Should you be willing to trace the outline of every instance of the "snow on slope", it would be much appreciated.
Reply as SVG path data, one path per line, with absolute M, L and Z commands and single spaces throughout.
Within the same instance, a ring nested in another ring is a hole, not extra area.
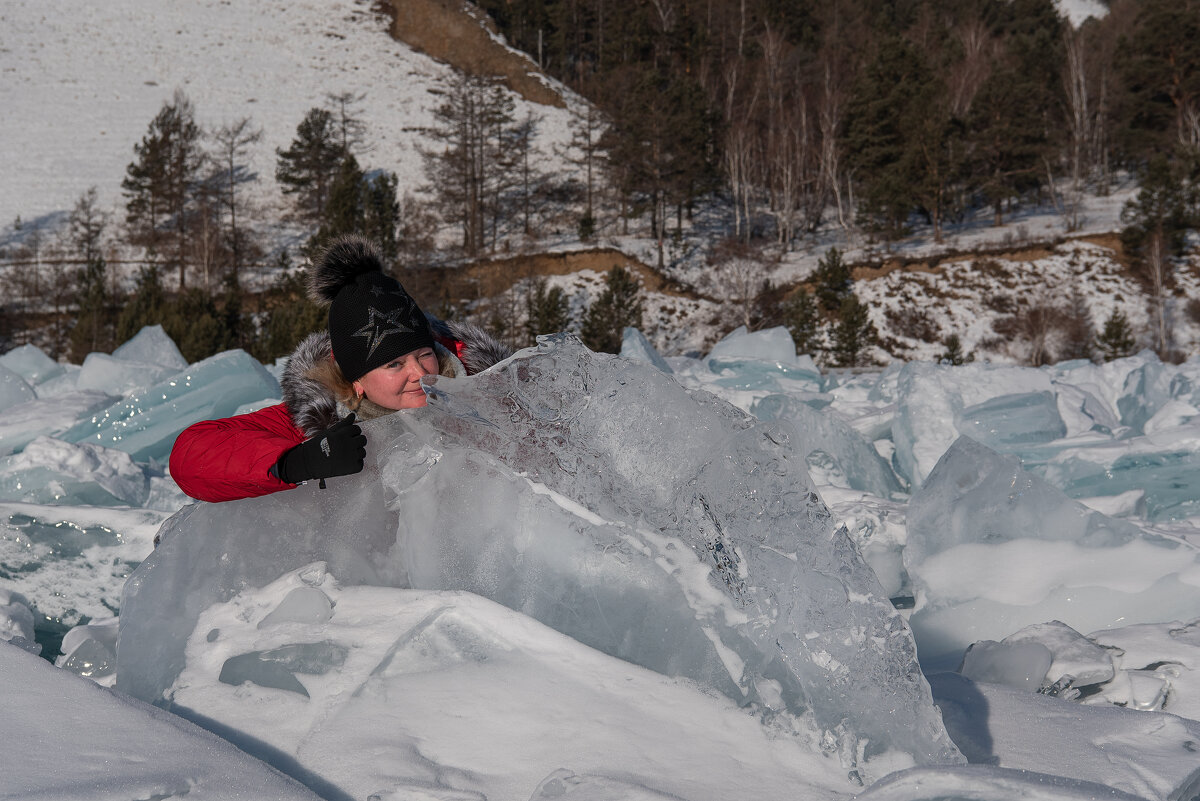
M 259 195 L 262 202 L 277 203 L 281 200 L 274 181 L 275 149 L 287 146 L 308 109 L 327 103 L 327 95 L 347 92 L 365 95 L 358 112 L 367 126 L 365 167 L 394 170 L 402 193 L 426 183 L 417 146 L 425 139 L 416 129 L 430 124 L 451 69 L 389 37 L 388 18 L 373 11 L 370 0 L 194 0 L 165 4 L 151 0 L 111 0 L 87 5 L 56 0 L 8 0 L 0 6 L 0 171 L 0 246 L 18 214 L 24 222 L 49 221 L 69 211 L 81 194 L 94 184 L 104 207 L 118 208 L 122 201 L 119 184 L 151 119 L 179 88 L 194 104 L 197 122 L 212 129 L 248 116 L 265 133 L 253 150 L 250 166 L 260 175 Z M 531 104 L 517 97 L 517 115 L 530 108 L 543 117 L 541 146 L 565 138 L 569 111 Z
M 1060 13 L 1064 16 L 1077 28 L 1081 25 L 1090 17 L 1101 18 L 1108 13 L 1107 5 L 1099 0 L 1056 0 L 1056 5 Z

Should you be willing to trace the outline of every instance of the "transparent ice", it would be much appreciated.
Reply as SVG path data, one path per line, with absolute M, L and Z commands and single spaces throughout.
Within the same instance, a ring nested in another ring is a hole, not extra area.
M 718 376 L 712 383 L 719 387 L 739 390 L 794 391 L 820 392 L 823 387 L 823 380 L 819 369 L 809 355 L 797 356 L 794 344 L 788 331 L 782 326 L 748 333 L 744 326 L 736 329 L 716 344 L 705 359 L 707 369 Z
M 1038 642 L 999 642 L 984 640 L 971 645 L 966 652 L 959 673 L 973 680 L 1005 685 L 1035 692 L 1041 688 L 1053 661 L 1053 654 L 1046 646 Z
M 116 652 L 119 629 L 117 616 L 92 619 L 87 623 L 74 627 L 64 635 L 61 644 L 61 654 L 55 661 L 55 666 L 94 680 L 108 680 L 101 682 L 109 686 L 115 681 Z
M 1003 639 L 1004 643 L 1036 642 L 1047 648 L 1053 656 L 1053 661 L 1045 675 L 1045 681 L 1050 684 L 1061 683 L 1067 678 L 1071 687 L 1080 687 L 1107 682 L 1114 677 L 1113 650 L 1106 649 L 1061 621 L 1055 620 L 1026 627 Z
M 180 368 L 176 367 L 121 359 L 102 353 L 92 353 L 86 357 L 80 370 L 75 379 L 76 389 L 97 391 L 120 397 L 142 391 L 177 373 Z
M 139 697 L 159 701 L 183 667 L 183 643 L 201 610 L 246 586 L 261 586 L 286 570 L 320 560 L 344 583 L 370 583 L 440 590 L 468 590 L 526 614 L 594 648 L 667 674 L 687 677 L 745 703 L 812 717 L 847 763 L 868 770 L 873 755 L 899 751 L 921 765 L 960 760 L 931 704 L 910 634 L 870 570 L 812 490 L 802 454 L 782 427 L 763 424 L 708 394 L 690 392 L 648 364 L 590 353 L 571 335 L 562 334 L 470 380 L 430 379 L 431 401 L 426 410 L 389 416 L 366 426 L 380 470 L 264 499 L 186 508 L 164 527 L 164 542 L 130 581 L 122 603 L 118 687 Z
M 42 436 L 31 441 L 21 453 L 0 458 L 0 500 L 52 505 L 143 506 L 149 493 L 149 479 L 144 469 L 135 463 L 127 453 L 90 444 L 75 444 Z
M 1138 512 L 1151 521 L 1174 520 L 1200 516 L 1200 426 L 1186 425 L 1120 441 L 1100 442 L 1084 447 L 1064 449 L 1051 458 L 1042 471 L 1045 478 L 1072 498 L 1112 497 L 1132 492 L 1139 492 Z
M 115 359 L 141 364 L 148 364 L 173 368 L 177 371 L 187 367 L 188 363 L 174 342 L 165 332 L 161 325 L 145 326 L 132 338 L 114 350 L 111 356 Z
M 25 344 L 9 351 L 0 356 L 0 366 L 18 374 L 29 384 L 35 387 L 66 372 L 66 368 L 52 359 L 39 349 L 31 344 Z
M 72 390 L 64 394 L 32 400 L 16 406 L 0 409 L 0 455 L 20 451 L 30 442 L 41 435 L 56 436 L 75 425 L 77 421 L 112 404 L 115 398 L 102 392 Z
M 902 368 L 897 377 L 896 399 L 898 405 L 892 429 L 898 467 L 915 488 L 922 484 L 939 458 L 960 435 L 968 434 L 1006 452 L 1019 451 L 1033 444 L 1044 443 L 1064 435 L 1065 426 L 1055 407 L 1050 374 L 1044 371 L 1028 368 L 974 364 L 955 367 L 925 363 L 909 363 Z
M 632 327 L 625 327 L 623 334 L 623 340 L 620 355 L 625 358 L 646 362 L 651 364 L 666 374 L 673 373 L 672 369 L 640 330 Z
M 176 437 L 184 428 L 198 421 L 229 416 L 243 404 L 279 396 L 278 382 L 261 364 L 240 349 L 221 353 L 199 362 L 135 395 L 128 397 L 80 422 L 61 434 L 59 438 L 73 442 L 89 442 L 125 451 L 138 461 L 153 459 L 165 462 Z
M 910 620 L 926 666 L 944 665 L 974 641 L 1002 638 L 1029 624 L 1057 619 L 1083 632 L 1121 623 L 1189 617 L 1200 605 L 1200 572 L 1195 551 L 1174 539 L 1146 533 L 1128 521 L 1109 518 L 1070 499 L 1046 481 L 1023 469 L 1016 456 L 998 453 L 964 436 L 948 450 L 909 503 L 904 563 L 917 594 L 917 606 Z M 1075 567 L 1086 562 L 1087 571 Z
M 19 593 L 0 588 L 0 639 L 35 654 L 39 653 L 42 647 L 35 642 L 34 616 L 27 599 Z
M 820 453 L 831 459 L 839 474 L 844 476 L 844 483 L 817 480 L 817 484 L 832 484 L 862 490 L 882 498 L 887 498 L 900 491 L 901 487 L 889 465 L 860 433 L 833 414 L 819 411 L 810 405 L 791 396 L 776 394 L 758 400 L 750 410 L 760 420 L 778 423 L 789 427 L 795 439 L 796 445 L 808 458 L 811 471 L 813 454 Z
M 8 368 L 0 366 L 0 408 L 8 408 L 26 403 L 36 398 L 36 393 L 20 374 Z

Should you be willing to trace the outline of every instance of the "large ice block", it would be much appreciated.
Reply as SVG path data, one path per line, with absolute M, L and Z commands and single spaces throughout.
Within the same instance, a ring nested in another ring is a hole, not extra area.
M 81 369 L 75 378 L 76 386 L 79 390 L 100 391 L 112 396 L 120 397 L 143 391 L 164 379 L 177 373 L 182 368 L 121 359 L 102 353 L 91 353 L 85 358 Z
M 1108 518 L 1070 499 L 1047 482 L 1022 469 L 1016 456 L 999 454 L 963 436 L 947 452 L 909 503 L 904 563 L 916 591 L 916 607 L 910 619 L 926 667 L 953 667 L 968 644 L 982 640 L 999 640 L 1031 624 L 1057 619 L 1081 632 L 1122 624 L 1187 617 L 1200 607 L 1200 570 L 1195 551 L 1172 539 L 1146 534 L 1129 522 Z
M 869 775 L 874 756 L 898 753 L 919 764 L 959 760 L 930 703 L 910 634 L 873 574 L 812 490 L 802 454 L 784 429 L 757 421 L 707 393 L 691 393 L 650 365 L 589 352 L 571 335 L 561 335 L 471 379 L 430 378 L 430 406 L 365 424 L 378 470 L 331 482 L 327 491 L 304 488 L 268 498 L 186 509 L 164 528 L 164 542 L 128 584 L 123 604 L 118 686 L 140 697 L 159 700 L 182 666 L 182 641 L 202 608 L 244 586 L 260 586 L 283 570 L 320 559 L 343 581 L 472 591 L 515 609 L 600 650 L 670 675 L 687 677 L 745 703 L 811 718 L 847 763 Z
M 658 352 L 641 331 L 633 327 L 626 327 L 623 332 L 623 339 L 620 353 L 621 357 L 643 361 L 651 364 L 663 372 L 669 374 L 674 371 Z
M 51 799 L 58 801 L 128 801 L 132 799 L 213 799 L 244 798 L 259 801 L 318 801 L 321 797 L 243 752 L 214 734 L 168 713 L 103 688 L 0 641 L 0 707 L 3 711 L 3 769 L 0 773 L 0 796 L 9 799 Z
M 29 384 L 34 387 L 65 372 L 65 367 L 57 363 L 38 348 L 30 344 L 25 344 L 9 351 L 0 356 L 0 366 L 17 373 Z
M 149 478 L 144 470 L 133 462 L 128 453 L 86 443 L 74 444 L 42 436 L 31 441 L 20 454 L 0 458 L 0 501 L 18 501 L 47 505 L 142 506 L 149 495 Z
M 703 364 L 717 377 L 711 381 L 719 387 L 737 390 L 778 392 L 787 390 L 795 391 L 820 392 L 824 385 L 819 368 L 809 355 L 796 355 L 794 343 L 787 329 L 781 326 L 749 333 L 743 325 L 727 335 L 712 348 Z
M 279 386 L 273 376 L 258 362 L 241 350 L 230 350 L 205 359 L 133 396 L 126 398 L 63 432 L 59 438 L 73 442 L 89 442 L 125 451 L 141 462 L 152 458 L 165 462 L 175 439 L 185 427 L 201 420 L 231 416 L 239 406 L 262 399 L 279 397 Z
M 0 366 L 0 408 L 9 408 L 29 402 L 36 398 L 36 393 L 20 374 L 8 368 Z
M 832 480 L 817 483 L 826 483 L 861 490 L 886 499 L 903 489 L 888 464 L 868 441 L 852 427 L 831 413 L 818 411 L 809 405 L 790 396 L 775 394 L 766 397 L 756 403 L 750 411 L 761 420 L 777 422 L 789 426 L 796 439 L 797 445 L 805 454 L 811 471 L 819 466 Z
M 760 361 L 777 362 L 787 365 L 799 363 L 794 343 L 788 330 L 782 326 L 751 332 L 744 326 L 740 326 L 721 339 L 711 350 L 708 355 L 709 360 L 734 361 L 742 359 L 752 359 Z
M 34 439 L 40 436 L 57 436 L 91 414 L 112 404 L 115 398 L 102 392 L 90 391 L 71 391 L 55 397 L 41 397 L 0 411 L 0 455 L 18 452 Z
M 113 351 L 112 356 L 115 359 L 142 364 L 149 364 L 172 368 L 177 371 L 187 367 L 188 363 L 174 342 L 165 332 L 161 325 L 145 326 L 133 337 Z
M 807 798 L 838 801 L 856 790 L 838 764 L 814 747 L 815 733 L 808 729 L 785 734 L 781 726 L 765 726 L 722 696 L 602 654 L 503 606 L 472 594 L 344 585 L 320 564 L 298 568 L 262 589 L 246 589 L 203 612 L 187 644 L 187 666 L 172 690 L 173 711 L 218 731 L 249 753 L 321 789 L 324 798 L 435 801 L 540 798 L 646 801 Z M 284 622 L 271 619 L 298 591 L 325 598 L 326 615 Z M 592 778 L 586 785 L 564 780 L 564 766 Z
M 1078 499 L 1121 495 L 1135 491 L 1141 494 L 1137 505 L 1140 515 L 1152 521 L 1177 520 L 1200 516 L 1200 420 L 1189 420 L 1182 426 L 1155 431 L 1145 436 L 1061 451 L 1050 460 L 1043 471 L 1046 480 L 1063 490 L 1068 496 Z
M 1009 451 L 1018 451 L 1027 446 L 1048 442 L 1067 433 L 1057 409 L 1049 372 L 1029 368 L 976 364 L 955 367 L 926 363 L 909 363 L 899 373 L 896 394 L 898 406 L 892 428 L 897 464 L 914 487 L 920 486 L 941 456 L 961 434 L 983 439 L 993 447 Z

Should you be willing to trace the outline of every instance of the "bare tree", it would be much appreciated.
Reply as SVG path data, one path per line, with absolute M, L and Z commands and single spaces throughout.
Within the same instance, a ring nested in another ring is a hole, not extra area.
M 950 111 L 956 117 L 964 119 L 970 110 L 973 100 L 991 73 L 997 53 L 997 43 L 988 32 L 986 24 L 980 18 L 974 17 L 963 23 L 955 32 L 964 55 L 947 77 Z
M 257 181 L 258 175 L 250 170 L 245 161 L 246 152 L 250 146 L 259 142 L 262 137 L 262 130 L 251 126 L 251 120 L 247 117 L 221 127 L 211 133 L 215 147 L 212 156 L 217 168 L 213 177 L 220 183 L 221 204 L 228 217 L 228 238 L 234 282 L 238 281 L 245 251 L 245 232 L 239 225 L 239 211 L 243 209 L 238 190 L 241 185 Z
M 463 75 L 454 79 L 443 103 L 435 112 L 435 126 L 431 132 L 437 140 L 446 143 L 442 150 L 421 150 L 433 193 L 439 198 L 445 219 L 458 221 L 462 229 L 463 251 L 470 256 L 479 255 L 487 242 L 487 223 L 492 222 L 492 237 L 494 243 L 500 213 L 500 197 L 509 178 L 508 170 L 512 165 L 505 160 L 513 126 L 514 101 L 505 89 L 493 78 Z
M 68 220 L 69 237 L 76 253 L 87 264 L 100 257 L 102 236 L 107 225 L 109 216 L 98 207 L 98 195 L 96 186 L 92 186 L 79 197 Z
M 714 295 L 725 299 L 734 311 L 737 324 L 753 329 L 757 324 L 755 317 L 756 303 L 777 264 L 769 259 L 760 251 L 735 240 L 720 244 L 714 250 L 712 266 L 707 275 L 709 286 Z
M 850 227 L 847 213 L 847 205 L 843 199 L 837 138 L 842 123 L 844 95 L 842 88 L 835 82 L 832 63 L 827 59 L 823 65 L 823 79 L 818 108 L 820 151 L 819 181 L 824 197 L 831 193 L 835 201 L 839 225 L 845 230 Z
M 367 128 L 359 115 L 360 104 L 366 98 L 366 93 L 356 93 L 346 91 L 338 93 L 327 93 L 326 98 L 339 138 L 343 152 L 361 154 L 369 152 L 365 141 Z
M 1143 269 L 1150 283 L 1151 291 L 1150 304 L 1155 346 L 1156 351 L 1163 360 L 1170 357 L 1172 333 L 1168 318 L 1168 290 L 1173 265 L 1167 250 L 1166 236 L 1160 227 L 1150 231 L 1144 250 Z
M 1066 68 L 1062 74 L 1067 101 L 1069 156 L 1071 182 L 1071 193 L 1065 210 L 1068 217 L 1068 230 L 1075 230 L 1080 226 L 1079 211 L 1088 164 L 1089 146 L 1094 139 L 1092 132 L 1094 113 L 1091 106 L 1085 59 L 1085 47 L 1081 33 L 1067 27 L 1064 34 L 1066 57 Z
M 591 231 L 596 227 L 595 218 L 595 190 L 598 167 L 601 156 L 600 140 L 604 125 L 602 115 L 592 103 L 588 103 L 582 114 L 573 116 L 571 124 L 571 137 L 568 147 L 558 152 L 560 156 L 584 172 L 585 204 L 581 231 Z

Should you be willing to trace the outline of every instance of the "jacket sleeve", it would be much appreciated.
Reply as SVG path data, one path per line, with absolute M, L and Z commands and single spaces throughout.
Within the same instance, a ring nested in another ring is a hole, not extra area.
M 184 430 L 175 441 L 170 457 L 170 475 L 188 496 L 202 501 L 219 502 L 259 496 L 294 487 L 273 475 L 270 470 L 285 451 L 304 441 L 303 433 L 293 424 L 285 405 L 279 404 L 250 413 L 222 419 L 198 422 Z

